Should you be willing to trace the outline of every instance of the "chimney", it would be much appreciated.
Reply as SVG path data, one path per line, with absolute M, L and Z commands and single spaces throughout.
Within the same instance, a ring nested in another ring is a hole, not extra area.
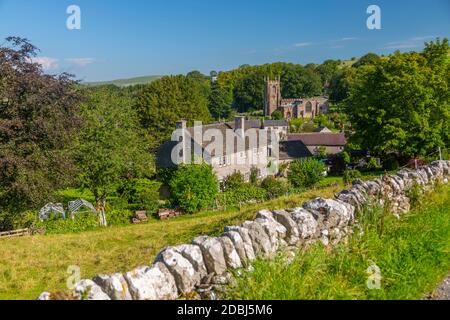
M 235 130 L 236 134 L 243 138 L 245 135 L 245 116 L 236 116 L 235 119 Z
M 176 122 L 176 129 L 186 129 L 187 127 L 187 121 L 183 119 L 184 120 L 180 120 Z
M 181 163 L 186 164 L 188 159 L 188 154 L 189 156 L 190 152 L 189 138 L 187 134 L 187 121 L 183 119 L 176 122 L 176 128 L 177 130 L 181 130 L 180 135 L 180 140 L 177 142 L 181 143 L 182 148 L 181 155 Z

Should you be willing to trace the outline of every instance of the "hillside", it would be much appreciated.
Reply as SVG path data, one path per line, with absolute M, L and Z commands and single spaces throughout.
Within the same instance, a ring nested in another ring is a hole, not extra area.
M 119 87 L 125 87 L 135 85 L 143 84 L 147 84 L 159 79 L 163 77 L 164 76 L 158 75 L 154 75 L 150 76 L 145 76 L 132 78 L 124 79 L 120 79 L 109 81 L 91 82 L 85 83 L 90 86 L 111 85 L 115 85 Z

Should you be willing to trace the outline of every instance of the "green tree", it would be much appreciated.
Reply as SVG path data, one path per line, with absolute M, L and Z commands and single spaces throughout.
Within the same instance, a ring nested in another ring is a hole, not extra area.
M 327 60 L 322 64 L 318 66 L 317 66 L 316 70 L 320 75 L 322 82 L 323 86 L 327 85 L 331 81 L 332 77 L 336 74 L 340 65 L 340 61 L 336 60 Z
M 39 50 L 25 39 L 14 37 L 9 37 L 4 44 L 0 44 L 0 211 L 8 212 L 3 222 L 0 220 L 0 230 L 10 228 L 15 215 L 19 215 L 26 209 L 42 205 L 51 200 L 56 189 L 68 186 L 74 182 L 73 176 L 75 172 L 72 154 L 72 140 L 76 134 L 81 123 L 81 119 L 78 115 L 79 106 L 82 98 L 77 86 L 70 76 L 63 74 L 54 76 L 45 74 L 41 65 L 32 62 Z
M 299 65 L 292 65 L 285 68 L 281 77 L 282 85 L 282 96 L 286 98 L 295 98 L 310 97 L 317 96 L 321 94 L 323 88 L 321 79 L 319 74 L 312 69 L 303 67 Z
M 368 53 L 360 58 L 357 62 L 352 65 L 353 68 L 358 68 L 365 65 L 374 65 L 378 64 L 381 60 L 381 59 L 377 54 L 373 53 Z
M 218 193 L 218 181 L 210 166 L 206 164 L 202 164 L 200 165 L 183 165 L 178 168 L 170 182 L 171 199 L 173 204 L 179 206 L 180 209 L 188 213 L 195 213 L 212 205 Z
M 175 127 L 176 122 L 181 119 L 186 119 L 191 125 L 195 120 L 207 123 L 212 119 L 208 109 L 208 100 L 204 93 L 200 84 L 196 80 L 180 75 L 176 76 L 164 77 L 145 86 L 138 97 L 136 104 L 136 108 L 138 112 L 141 124 L 152 138 L 154 142 L 153 148 L 155 149 L 165 141 L 169 139 Z
M 211 114 L 214 119 L 228 119 L 232 112 L 232 108 L 233 98 L 231 93 L 225 89 L 220 86 L 218 82 L 214 82 L 211 86 L 211 92 L 209 96 L 208 102 L 209 110 Z
M 284 117 L 283 113 L 279 110 L 277 110 L 273 112 L 271 116 L 273 120 L 282 120 Z
M 321 162 L 314 159 L 307 159 L 305 160 L 297 160 L 291 163 L 288 172 L 288 179 L 291 184 L 295 187 L 300 188 L 308 188 L 313 186 L 322 180 L 324 177 L 323 173 L 326 171 L 325 165 Z
M 442 42 L 428 43 L 423 53 L 401 53 L 397 52 L 388 59 L 380 61 L 374 65 L 368 65 L 358 68 L 362 70 L 350 89 L 349 97 L 346 101 L 346 110 L 354 130 L 350 140 L 365 149 L 369 149 L 375 154 L 386 154 L 393 151 L 408 157 L 422 155 L 435 151 L 437 147 L 448 145 L 450 141 L 450 76 L 449 67 L 445 60 L 449 48 L 447 38 Z
M 81 174 L 80 178 L 83 185 L 89 189 L 95 196 L 97 208 L 104 215 L 107 197 L 113 194 L 119 186 L 128 180 L 141 177 L 154 172 L 153 161 L 146 142 L 145 136 L 139 126 L 139 122 L 136 112 L 132 106 L 132 100 L 119 91 L 111 91 L 108 87 L 102 88 L 89 89 L 89 98 L 82 108 L 82 115 L 84 119 L 84 125 L 79 136 L 77 161 Z

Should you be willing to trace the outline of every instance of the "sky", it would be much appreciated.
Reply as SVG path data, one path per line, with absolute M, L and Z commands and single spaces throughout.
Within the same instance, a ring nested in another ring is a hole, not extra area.
M 12 35 L 26 38 L 41 49 L 38 60 L 48 73 L 70 72 L 82 81 L 99 81 L 150 75 L 184 74 L 195 69 L 207 74 L 212 70 L 229 70 L 244 64 L 261 64 L 280 61 L 304 64 L 311 63 L 320 63 L 327 59 L 348 59 L 361 56 L 369 52 L 388 54 L 395 51 L 420 51 L 424 43 L 438 37 L 450 37 L 450 0 L 240 0 L 0 0 L 0 45 L 5 37 Z M 66 9 L 71 5 L 77 5 L 81 11 L 81 30 L 69 30 L 65 24 L 69 16 Z M 366 22 L 369 16 L 366 9 L 371 5 L 377 5 L 381 10 L 381 30 L 368 30 Z

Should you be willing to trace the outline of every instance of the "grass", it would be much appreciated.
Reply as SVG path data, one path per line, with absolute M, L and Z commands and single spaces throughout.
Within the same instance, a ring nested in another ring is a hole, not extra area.
M 241 210 L 233 209 L 221 212 L 204 212 L 167 221 L 151 220 L 148 224 L 113 227 L 75 234 L 65 234 L 30 237 L 0 240 L 0 299 L 35 299 L 41 292 L 49 290 L 61 290 L 65 289 L 66 280 L 70 275 L 66 272 L 69 266 L 75 265 L 81 267 L 81 278 L 90 278 L 101 273 L 124 272 L 129 271 L 138 266 L 151 264 L 156 254 L 165 246 L 191 242 L 194 237 L 205 234 L 217 235 L 222 232 L 224 226 L 238 224 L 248 219 L 253 219 L 257 211 L 261 209 L 279 209 L 300 206 L 304 201 L 318 196 L 331 197 L 339 188 L 328 186 L 305 192 L 301 194 L 284 197 L 260 204 L 244 205 Z M 70 191 L 64 195 L 69 199 L 73 196 Z
M 425 196 L 419 206 L 398 220 L 391 215 L 380 219 L 382 212 L 381 208 L 374 216 L 374 210 L 368 210 L 359 220 L 371 222 L 365 224 L 363 236 L 357 231 L 347 244 L 341 244 L 333 249 L 326 248 L 319 244 L 315 245 L 308 250 L 297 255 L 289 265 L 282 256 L 272 261 L 258 261 L 254 264 L 255 270 L 238 279 L 238 287 L 230 291 L 230 299 L 267 299 L 271 300 L 324 299 L 423 299 L 425 295 L 433 291 L 440 282 L 448 275 L 450 268 L 450 187 L 446 186 L 439 191 Z M 381 272 L 380 289 L 368 289 L 367 282 L 369 278 L 368 269 L 372 266 L 378 266 Z

